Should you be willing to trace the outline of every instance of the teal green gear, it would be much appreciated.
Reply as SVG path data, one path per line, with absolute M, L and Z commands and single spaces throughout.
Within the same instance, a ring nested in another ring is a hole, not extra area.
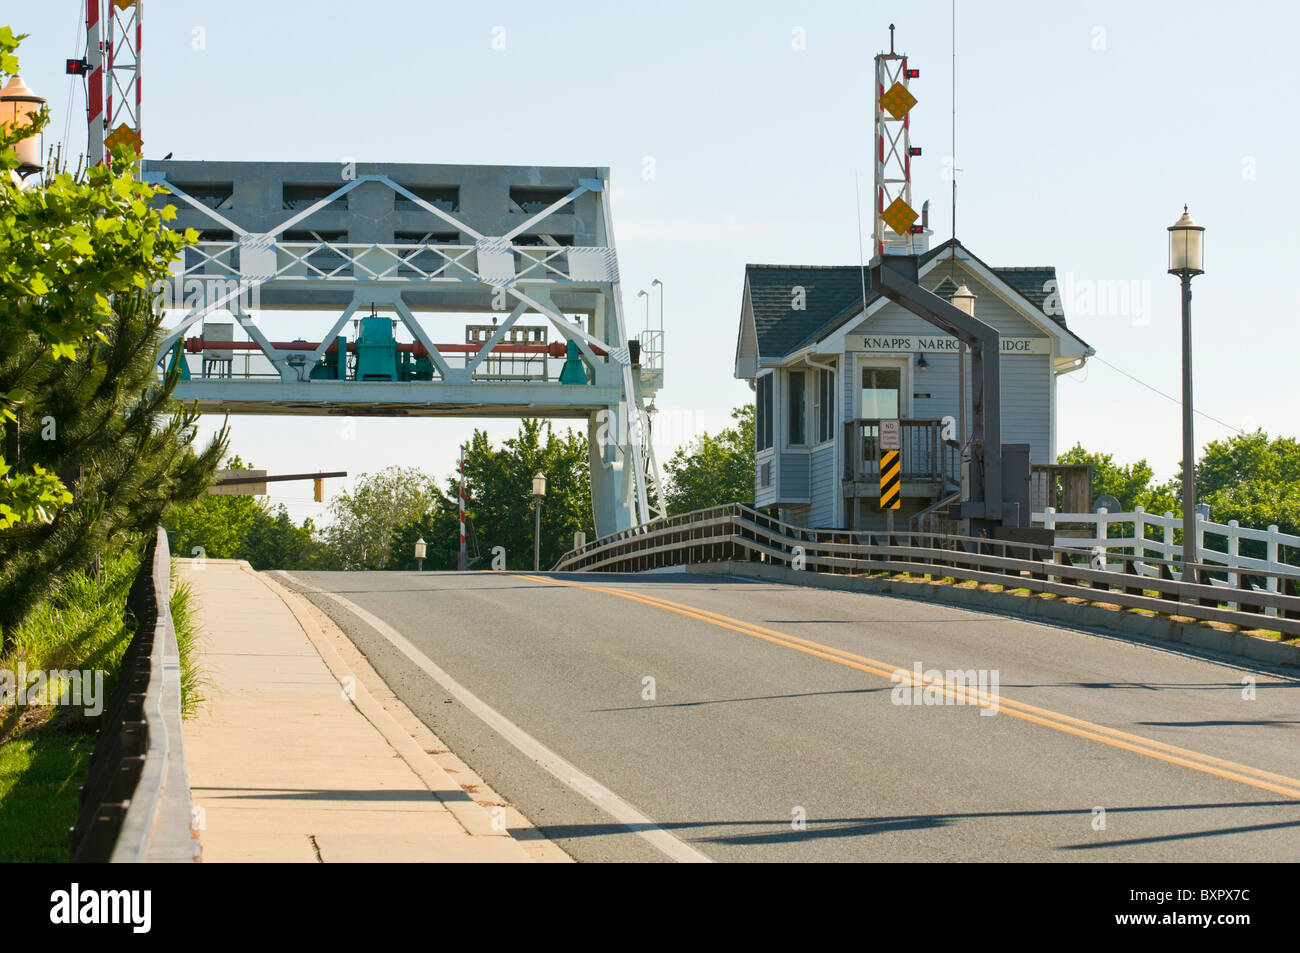
M 191 376 L 187 362 L 183 354 L 183 341 L 179 338 L 175 343 L 171 360 L 168 369 L 168 374 L 179 368 L 179 380 L 186 381 L 190 380 Z
M 559 377 L 559 384 L 585 385 L 588 383 L 587 373 L 578 347 L 575 341 L 569 340 L 566 346 L 566 360 Z

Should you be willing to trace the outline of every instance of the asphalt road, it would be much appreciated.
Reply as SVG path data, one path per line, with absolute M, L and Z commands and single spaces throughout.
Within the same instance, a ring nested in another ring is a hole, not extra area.
M 403 701 L 488 782 L 574 857 L 583 861 L 660 861 L 695 852 L 715 861 L 1294 861 L 1300 858 L 1300 679 L 1229 660 L 912 600 L 691 574 L 577 575 L 466 573 L 298 573 L 280 578 L 334 593 L 381 621 L 378 628 L 326 595 L 306 593 L 348 633 Z M 508 739 L 523 736 L 588 776 L 572 789 Z M 421 656 L 511 725 L 494 725 L 417 663 Z M 639 813 L 635 822 L 593 802 L 592 781 Z M 965 670 L 985 673 L 983 707 L 958 681 Z M 939 690 L 910 685 L 916 666 L 944 674 Z

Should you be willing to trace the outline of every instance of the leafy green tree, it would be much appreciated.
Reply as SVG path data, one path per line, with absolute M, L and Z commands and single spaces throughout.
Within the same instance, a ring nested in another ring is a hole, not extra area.
M 133 179 L 133 156 L 123 151 L 114 154 L 115 173 L 103 164 L 75 176 L 53 165 L 40 188 L 23 189 L 12 172 L 19 166 L 15 145 L 48 125 L 49 109 L 42 107 L 29 124 L 0 130 L 0 414 L 6 425 L 7 443 L 13 444 L 23 406 L 40 382 L 31 380 L 33 365 L 47 358 L 57 361 L 85 357 L 88 341 L 110 344 L 105 327 L 122 318 L 114 304 L 116 297 L 148 289 L 153 282 L 166 279 L 169 265 L 184 244 L 197 238 L 191 229 L 182 236 L 163 227 L 176 214 L 172 205 L 156 211 L 150 205 L 159 190 Z M 22 523 L 50 523 L 58 509 L 74 501 L 55 473 L 38 461 L 15 462 L 0 457 L 0 532 Z M 0 25 L 0 84 L 19 69 L 16 51 L 22 38 Z
M 300 525 L 294 524 L 285 505 L 279 504 L 274 511 L 264 511 L 254 523 L 248 535 L 248 560 L 255 569 L 318 570 L 335 568 L 337 561 L 322 540 L 318 536 L 314 521 L 306 517 Z
M 415 540 L 424 539 L 426 544 L 426 557 L 423 564 L 424 570 L 453 570 L 458 568 L 459 538 L 459 525 L 457 501 L 455 496 L 448 497 L 441 489 L 435 489 L 434 503 L 429 511 L 396 527 L 391 539 L 387 568 L 395 570 L 416 570 L 417 565 L 414 555 Z M 485 568 L 480 562 L 474 568 Z
M 173 508 L 164 520 L 173 552 L 176 556 L 245 559 L 256 569 L 330 569 L 333 563 L 323 541 L 319 539 L 313 521 L 306 518 L 300 526 L 293 523 L 285 506 L 271 507 L 265 499 L 249 495 L 205 494 L 190 504 Z M 235 456 L 225 466 L 232 470 L 254 469 Z
M 1284 533 L 1300 536 L 1300 441 L 1289 437 L 1280 437 L 1270 440 L 1262 429 L 1209 443 L 1196 467 L 1196 485 L 1198 500 L 1209 505 L 1212 520 L 1223 524 L 1236 519 L 1241 526 L 1263 529 L 1275 524 Z M 1267 550 L 1264 543 L 1243 540 L 1240 551 L 1246 555 L 1261 558 Z M 1300 553 L 1292 552 L 1291 558 L 1300 558 Z
M 1282 532 L 1300 536 L 1300 441 L 1289 437 L 1270 438 L 1261 430 L 1210 442 L 1196 465 L 1197 502 L 1209 504 L 1211 520 L 1222 524 L 1235 520 L 1243 527 L 1262 529 L 1275 524 Z M 1086 463 L 1093 466 L 1093 496 L 1108 493 L 1119 499 L 1125 511 L 1141 504 L 1149 513 L 1161 514 L 1169 512 L 1181 518 L 1181 475 L 1164 482 L 1155 482 L 1152 469 L 1144 459 L 1132 465 L 1115 464 L 1111 455 L 1090 452 L 1078 445 L 1060 456 L 1060 463 Z M 1261 559 L 1267 551 L 1264 542 L 1241 541 L 1240 554 Z M 1283 553 L 1284 559 L 1300 559 L 1300 552 Z M 1148 525 L 1147 536 L 1156 538 L 1161 532 Z M 1175 528 L 1175 543 L 1181 541 L 1181 530 Z
M 482 562 L 475 568 L 487 568 L 494 546 L 505 548 L 507 569 L 531 569 L 533 564 L 534 502 L 531 491 L 533 474 L 540 471 L 547 476 L 547 493 L 541 509 L 540 565 L 548 569 L 572 546 L 573 534 L 580 531 L 591 535 L 593 522 L 586 437 L 569 430 L 559 436 L 547 421 L 523 419 L 517 434 L 495 448 L 484 431 L 475 431 L 467 447 L 465 468 L 467 531 L 478 547 Z M 451 570 L 457 568 L 459 545 L 458 493 L 460 476 L 456 472 L 447 479 L 444 489 L 434 488 L 427 510 L 397 525 L 391 538 L 387 568 L 415 570 L 414 541 L 422 537 L 426 543 L 425 570 Z
M 547 476 L 547 492 L 541 508 L 540 566 L 547 569 L 571 548 L 575 531 L 594 536 L 587 437 L 572 430 L 557 435 L 549 421 L 524 419 L 516 436 L 507 439 L 499 450 L 492 447 L 485 433 L 476 430 L 466 452 L 467 511 L 474 524 L 484 560 L 490 559 L 491 547 L 505 547 L 507 569 L 532 569 L 534 538 L 534 501 L 532 495 L 532 477 L 539 471 Z M 448 480 L 447 504 L 454 510 L 456 503 L 456 476 Z
M 262 502 L 252 496 L 232 495 L 205 495 L 190 504 L 173 508 L 167 515 L 164 522 L 173 556 L 187 558 L 194 557 L 248 559 L 247 540 L 256 521 L 264 512 Z
M 37 523 L 48 523 L 59 506 L 72 502 L 72 496 L 57 475 L 50 473 L 38 465 L 34 465 L 30 473 L 12 473 L 12 469 L 0 454 L 0 530 L 5 530 L 20 522 Z
M 54 160 L 38 187 L 22 188 L 11 173 L 17 164 L 15 143 L 45 125 L 48 115 L 43 109 L 32 126 L 0 133 L 0 408 L 9 448 L 17 447 L 17 458 L 0 461 L 0 644 L 65 575 L 89 566 L 98 556 L 136 545 L 173 503 L 201 495 L 224 448 L 225 431 L 202 453 L 193 448 L 196 413 L 177 411 L 170 399 L 176 375 L 160 380 L 155 371 L 161 315 L 153 311 L 149 289 L 169 276 L 169 265 L 194 233 L 176 234 L 164 224 L 176 214 L 171 206 L 156 211 L 151 204 L 158 190 L 133 179 L 135 155 L 116 151 L 112 169 L 102 165 L 73 175 Z M 0 27 L 0 74 L 13 73 L 19 38 Z
M 1262 429 L 1250 433 L 1235 435 L 1225 440 L 1216 440 L 1207 445 L 1195 469 L 1196 486 L 1199 499 L 1244 484 L 1282 485 L 1300 486 L 1300 441 L 1289 437 L 1279 437 L 1271 440 Z
M 15 365 L 23 365 L 22 380 L 28 392 L 21 413 L 34 424 L 19 431 L 20 460 L 66 476 L 72 487 L 72 500 L 60 506 L 46 523 L 27 521 L 0 532 L 0 625 L 7 630 L 20 624 L 27 613 L 57 586 L 61 575 L 88 567 L 100 555 L 136 546 L 142 537 L 152 532 L 172 505 L 193 500 L 205 492 L 228 438 L 224 428 L 205 449 L 195 448 L 197 413 L 176 410 L 170 396 L 176 380 L 174 375 L 160 381 L 155 372 L 159 321 L 148 295 L 138 292 L 116 295 L 113 321 L 103 329 L 104 341 L 95 336 L 79 343 L 72 359 L 58 358 L 28 337 L 22 346 L 9 339 L 0 340 L 0 381 L 13 379 Z
M 1121 510 L 1128 512 L 1141 505 L 1148 512 L 1160 514 L 1170 512 L 1180 516 L 1179 487 L 1173 480 L 1162 483 L 1154 482 L 1154 470 L 1144 458 L 1132 464 L 1119 464 L 1114 461 L 1113 455 L 1088 451 L 1077 443 L 1074 447 L 1059 455 L 1058 462 L 1062 464 L 1086 464 L 1092 468 L 1092 496 L 1094 500 L 1103 495 L 1113 495 L 1121 504 Z
M 670 515 L 735 502 L 752 503 L 754 498 L 755 460 L 755 412 L 752 404 L 732 410 L 731 415 L 736 424 L 719 432 L 716 436 L 705 433 L 691 445 L 678 449 L 665 466 L 667 476 L 666 503 Z
M 392 466 L 373 474 L 361 474 L 353 490 L 339 493 L 330 504 L 331 524 L 324 529 L 324 537 L 339 567 L 348 570 L 381 570 L 387 568 L 395 529 L 423 517 L 434 505 L 438 495 L 432 479 L 417 468 Z

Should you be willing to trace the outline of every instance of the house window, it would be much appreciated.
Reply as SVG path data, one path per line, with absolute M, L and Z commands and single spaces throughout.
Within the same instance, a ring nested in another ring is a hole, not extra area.
M 861 402 L 860 418 L 865 420 L 896 419 L 900 417 L 901 399 L 901 369 L 897 367 L 877 366 L 862 367 Z
M 805 384 L 805 373 L 801 371 L 789 371 L 788 376 L 788 445 L 802 445 L 806 443 L 805 408 L 806 389 Z
M 756 426 L 755 426 L 757 450 L 761 451 L 769 449 L 773 446 L 772 427 L 772 390 L 773 374 L 768 373 L 758 377 L 756 384 Z
M 834 372 L 820 369 L 817 373 L 817 385 L 815 389 L 813 417 L 816 430 L 816 442 L 821 443 L 833 440 L 835 419 L 834 406 Z

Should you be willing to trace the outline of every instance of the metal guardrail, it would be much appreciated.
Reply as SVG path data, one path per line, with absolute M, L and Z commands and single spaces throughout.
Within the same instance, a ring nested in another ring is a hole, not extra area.
M 816 530 L 792 526 L 740 504 L 729 504 L 665 519 L 596 539 L 560 557 L 553 572 L 636 572 L 691 563 L 726 561 L 756 561 L 793 565 L 798 557 L 806 570 L 836 573 L 902 573 L 985 583 L 1130 608 L 1300 636 L 1300 575 L 1281 572 L 1235 572 L 1236 585 L 1225 587 L 1224 567 L 1200 564 L 1190 567 L 1193 582 L 1174 577 L 1176 563 L 1170 560 L 1143 560 L 1158 571 L 1154 577 L 1140 573 L 1135 558 L 1121 558 L 1113 565 L 1093 563 L 1091 554 L 1068 547 L 934 533 Z
M 70 859 L 74 862 L 192 862 L 200 859 L 200 845 L 192 830 L 192 811 L 181 730 L 181 706 L 179 650 L 170 612 L 170 556 L 166 532 L 160 527 L 148 547 L 126 603 L 138 621 L 138 629 L 124 655 L 116 690 L 104 713 L 89 767 L 89 776 L 79 795 L 80 807 L 76 823 L 70 832 Z

